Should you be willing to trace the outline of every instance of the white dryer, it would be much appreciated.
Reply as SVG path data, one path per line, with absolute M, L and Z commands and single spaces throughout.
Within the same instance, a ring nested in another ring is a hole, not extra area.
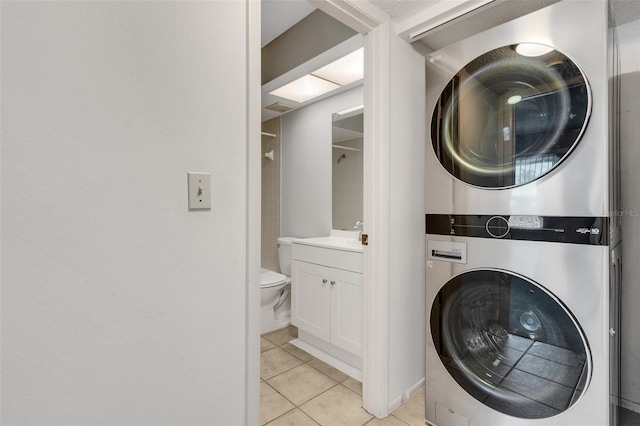
M 551 216 L 607 216 L 609 208 L 609 126 L 608 12 L 606 1 L 561 1 L 438 50 L 427 56 L 427 135 L 427 213 L 487 214 L 497 212 L 504 214 L 539 214 Z
M 598 218 L 570 217 L 462 215 L 427 215 L 427 274 L 426 419 L 429 424 L 440 426 L 600 426 L 616 424 L 619 355 L 614 333 L 617 329 L 616 310 L 619 266 L 607 244 L 607 223 Z

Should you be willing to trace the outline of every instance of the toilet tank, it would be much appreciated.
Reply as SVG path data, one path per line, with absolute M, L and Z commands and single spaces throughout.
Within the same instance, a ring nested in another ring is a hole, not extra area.
M 278 245 L 278 253 L 280 268 L 280 272 L 287 276 L 291 276 L 291 266 L 292 252 L 291 254 L 293 237 L 281 237 L 277 239 Z

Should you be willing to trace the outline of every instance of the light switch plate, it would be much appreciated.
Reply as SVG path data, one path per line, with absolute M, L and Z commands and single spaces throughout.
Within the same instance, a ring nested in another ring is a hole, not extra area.
M 188 196 L 189 210 L 202 209 L 211 209 L 211 180 L 210 173 L 192 172 L 188 172 Z

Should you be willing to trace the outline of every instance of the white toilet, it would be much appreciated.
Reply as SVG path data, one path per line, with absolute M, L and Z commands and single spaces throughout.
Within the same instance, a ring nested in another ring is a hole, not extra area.
M 282 237 L 277 239 L 278 243 L 278 254 L 281 274 L 267 269 L 261 269 L 261 334 L 267 333 L 290 325 L 291 311 L 290 284 L 291 282 L 291 250 L 293 238 Z

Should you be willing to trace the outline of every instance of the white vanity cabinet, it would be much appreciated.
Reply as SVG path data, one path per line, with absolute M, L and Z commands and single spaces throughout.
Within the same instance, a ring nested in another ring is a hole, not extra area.
M 297 260 L 293 260 L 292 267 L 292 323 L 300 329 L 356 355 L 361 357 L 362 349 L 362 274 Z
M 331 238 L 314 238 L 294 241 L 292 248 L 291 322 L 298 328 L 298 338 L 291 343 L 358 379 L 361 377 L 362 331 L 363 254 L 361 245 L 353 243 L 344 244 Z

